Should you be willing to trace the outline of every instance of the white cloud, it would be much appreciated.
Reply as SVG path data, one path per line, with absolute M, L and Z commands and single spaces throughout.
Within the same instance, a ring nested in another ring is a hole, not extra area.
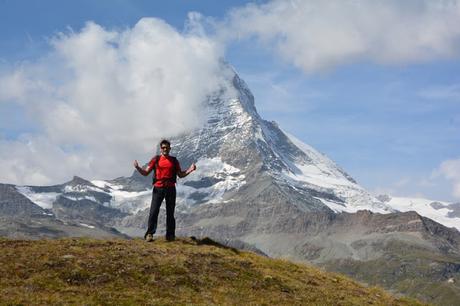
M 14 183 L 38 185 L 47 184 L 61 183 L 75 175 L 87 175 L 91 173 L 91 169 L 96 166 L 88 154 L 71 153 L 67 152 L 54 143 L 50 142 L 46 137 L 38 136 L 23 135 L 17 140 L 0 140 L 0 182 L 5 183 Z
M 189 32 L 181 33 L 159 19 L 143 18 L 134 27 L 119 31 L 109 31 L 90 21 L 81 31 L 60 34 L 51 40 L 52 52 L 33 63 L 24 62 L 9 73 L 0 74 L 0 101 L 16 101 L 29 111 L 29 117 L 41 126 L 43 134 L 24 136 L 16 140 L 0 140 L 0 181 L 18 184 L 47 184 L 60 182 L 77 174 L 90 178 L 112 178 L 116 176 L 129 174 L 132 168 L 132 160 L 136 158 L 146 162 L 160 138 L 173 136 L 197 127 L 201 124 L 201 107 L 207 95 L 218 89 L 224 80 L 220 65 L 223 51 L 220 46 L 193 29 L 193 22 L 189 26 Z
M 441 175 L 451 182 L 452 186 L 452 194 L 456 199 L 460 199 L 460 157 L 459 159 L 455 159 L 443 161 L 437 170 L 436 173 Z
M 440 57 L 451 57 L 458 56 L 460 49 L 460 8 L 459 1 L 430 0 L 410 1 L 391 0 L 385 1 L 343 0 L 320 1 L 312 0 L 274 0 L 264 4 L 250 4 L 232 11 L 225 22 L 221 24 L 221 39 L 228 40 L 255 37 L 265 45 L 273 47 L 284 59 L 307 72 L 314 72 L 355 61 L 371 61 L 394 64 L 418 62 Z

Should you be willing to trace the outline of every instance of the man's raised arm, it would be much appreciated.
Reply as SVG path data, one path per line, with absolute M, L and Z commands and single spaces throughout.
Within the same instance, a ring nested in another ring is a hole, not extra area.
M 196 170 L 196 166 L 193 162 L 192 165 L 185 171 L 180 170 L 177 174 L 179 178 L 181 178 L 185 177 L 191 173 L 192 172 Z
M 141 167 L 139 165 L 137 160 L 134 161 L 134 166 L 135 168 L 141 175 L 146 176 L 152 171 L 153 167 L 151 161 L 148 165 L 146 169 L 144 169 Z

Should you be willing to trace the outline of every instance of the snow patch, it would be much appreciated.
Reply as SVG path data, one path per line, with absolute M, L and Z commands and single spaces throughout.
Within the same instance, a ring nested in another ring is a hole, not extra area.
M 98 203 L 100 203 L 92 196 L 80 196 L 82 197 L 71 196 L 63 194 L 62 197 L 66 198 L 70 200 L 75 201 L 87 200 L 92 201 Z
M 245 177 L 238 168 L 232 166 L 222 161 L 220 157 L 213 158 L 203 158 L 197 161 L 197 170 L 189 177 L 185 178 L 182 182 L 198 182 L 204 179 L 211 178 L 217 182 L 207 187 L 197 188 L 179 183 L 177 187 L 178 197 L 178 203 L 182 205 L 192 205 L 198 202 L 213 203 L 223 202 L 223 197 L 225 192 L 238 189 L 246 183 Z M 192 198 L 197 194 L 201 194 L 203 198 L 198 201 Z
M 152 189 L 147 190 L 138 192 L 132 192 L 117 190 L 113 190 L 110 194 L 112 198 L 108 206 L 114 208 L 118 209 L 124 212 L 129 212 L 127 213 L 135 214 L 140 211 L 150 207 Z
M 73 186 L 67 185 L 64 188 L 64 193 L 82 193 L 90 191 L 100 192 L 104 192 L 100 187 L 96 187 L 83 185 L 77 185 Z
M 52 209 L 53 205 L 53 203 L 57 198 L 60 194 L 60 193 L 51 192 L 45 193 L 37 193 L 31 190 L 31 188 L 26 186 L 16 186 L 16 190 L 23 195 L 28 198 L 28 199 L 42 208 L 47 209 Z
M 447 227 L 453 227 L 460 230 L 460 218 L 454 218 L 448 217 L 449 212 L 454 211 L 449 207 L 450 203 L 439 201 L 435 201 L 428 199 L 420 198 L 398 197 L 392 197 L 387 203 L 393 208 L 401 212 L 414 211 L 420 215 L 431 219 L 437 222 L 442 224 Z M 436 209 L 430 205 L 433 203 L 438 203 L 444 206 L 443 208 Z
M 119 190 L 123 188 L 123 186 L 122 185 L 118 185 L 110 183 L 106 181 L 100 180 L 95 180 L 91 181 L 92 184 L 102 189 L 107 188 L 115 190 Z
M 151 189 L 147 189 L 143 191 L 137 192 L 124 191 L 122 185 L 117 185 L 106 181 L 100 180 L 94 180 L 90 182 L 99 188 L 102 188 L 109 191 L 108 193 L 111 197 L 111 201 L 102 204 L 105 206 L 113 208 L 118 209 L 123 212 L 134 214 L 147 208 L 150 207 L 151 199 Z
M 294 163 L 295 167 L 300 171 L 296 173 L 288 172 L 285 174 L 295 179 L 303 181 L 325 188 L 335 188 L 338 186 L 347 186 L 362 190 L 364 189 L 347 178 L 334 162 L 310 146 L 304 143 L 290 134 L 283 131 L 292 143 L 307 155 L 311 160 L 311 162 L 300 162 Z

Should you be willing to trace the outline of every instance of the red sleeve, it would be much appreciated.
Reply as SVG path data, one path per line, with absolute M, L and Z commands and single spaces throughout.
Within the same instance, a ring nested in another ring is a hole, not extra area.
M 152 158 L 149 163 L 146 170 L 148 174 L 149 173 L 150 173 L 154 167 L 155 165 L 157 156 L 156 156 Z

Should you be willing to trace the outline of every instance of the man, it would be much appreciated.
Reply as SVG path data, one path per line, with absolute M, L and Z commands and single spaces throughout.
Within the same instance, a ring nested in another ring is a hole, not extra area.
M 134 161 L 134 166 L 138 172 L 145 176 L 146 176 L 155 169 L 151 205 L 148 222 L 148 228 L 144 237 L 147 242 L 153 241 L 153 235 L 156 231 L 157 227 L 158 216 L 161 204 L 164 198 L 166 201 L 166 238 L 169 242 L 175 240 L 175 220 L 174 215 L 176 196 L 176 176 L 181 178 L 185 177 L 197 169 L 194 163 L 185 171 L 182 171 L 179 163 L 177 159 L 169 154 L 171 148 L 169 140 L 161 140 L 160 145 L 161 155 L 153 157 L 148 164 L 146 170 L 140 167 L 137 160 Z

